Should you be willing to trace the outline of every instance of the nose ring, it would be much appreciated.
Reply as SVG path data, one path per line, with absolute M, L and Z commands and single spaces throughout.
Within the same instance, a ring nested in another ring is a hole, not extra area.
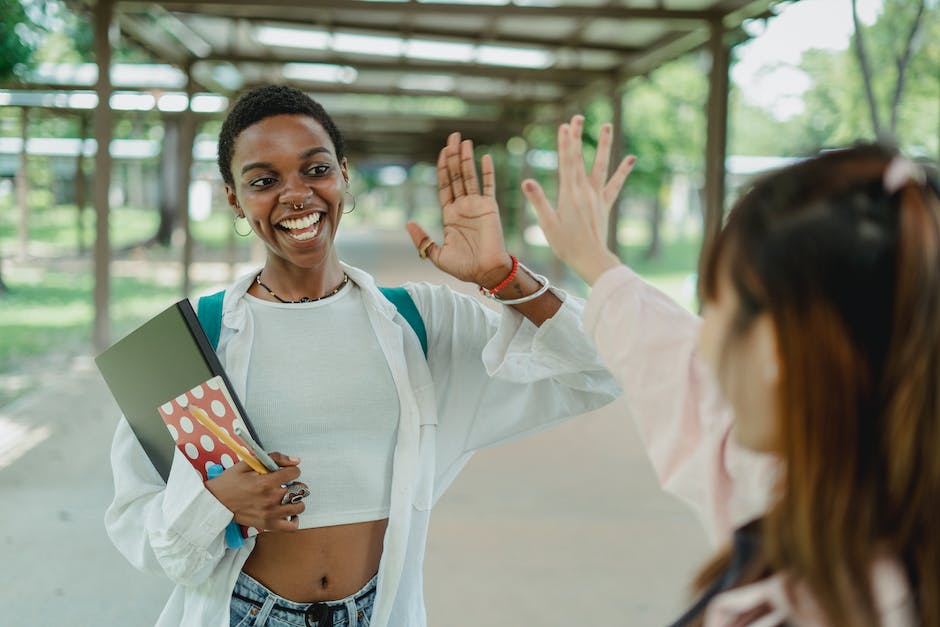
M 302 210 L 304 206 L 305 202 L 306 201 L 302 201 L 299 203 L 292 203 L 292 206 L 294 210 Z

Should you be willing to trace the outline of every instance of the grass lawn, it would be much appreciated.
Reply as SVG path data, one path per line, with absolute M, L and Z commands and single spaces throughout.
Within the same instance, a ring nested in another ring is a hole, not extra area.
M 0 251 L 3 255 L 2 276 L 8 292 L 0 297 L 0 406 L 28 390 L 28 373 L 39 367 L 48 367 L 48 356 L 55 352 L 63 358 L 56 363 L 67 363 L 69 357 L 86 352 L 90 343 L 94 316 L 93 301 L 93 273 L 94 211 L 86 209 L 82 231 L 86 254 L 78 256 L 79 238 L 77 212 L 73 206 L 61 206 L 37 212 L 30 219 L 29 257 L 23 262 L 14 261 L 18 248 L 15 210 L 0 206 Z M 154 271 L 135 276 L 128 273 L 113 272 L 111 280 L 111 313 L 112 337 L 119 338 L 181 296 L 178 281 L 168 280 Z M 157 212 L 118 207 L 112 213 L 110 228 L 112 249 L 118 250 L 147 239 L 155 232 L 158 222 Z M 193 234 L 200 249 L 224 251 L 230 226 L 227 215 L 215 214 L 207 222 L 193 223 Z M 178 260 L 180 252 L 151 246 L 139 261 L 140 266 Z M 195 294 L 208 286 L 197 283 L 192 287 Z M 139 253 L 127 253 L 120 258 L 133 259 Z

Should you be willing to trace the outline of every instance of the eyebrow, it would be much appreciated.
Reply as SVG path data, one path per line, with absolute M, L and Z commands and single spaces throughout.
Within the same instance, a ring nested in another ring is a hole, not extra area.
M 253 162 L 245 165 L 241 170 L 241 176 L 253 169 L 272 169 L 273 165 L 268 162 Z M 323 146 L 311 148 L 304 152 L 299 156 L 299 160 L 305 160 L 316 154 L 322 153 L 331 154 L 329 149 Z

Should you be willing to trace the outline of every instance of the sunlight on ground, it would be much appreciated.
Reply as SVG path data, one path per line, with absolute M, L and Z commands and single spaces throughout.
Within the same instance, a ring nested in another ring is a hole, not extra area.
M 30 427 L 0 415 L 0 469 L 6 467 L 51 436 L 52 431 L 48 426 Z

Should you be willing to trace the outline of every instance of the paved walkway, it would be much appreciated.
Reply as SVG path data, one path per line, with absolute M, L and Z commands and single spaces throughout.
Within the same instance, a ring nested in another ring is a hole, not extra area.
M 618 403 L 533 438 L 478 454 L 434 511 L 427 551 L 425 585 L 431 627 L 616 625 L 661 626 L 683 606 L 688 579 L 707 554 L 703 533 L 684 507 L 660 493 L 622 406 Z M 52 366 L 42 377 L 38 390 L 0 409 L 0 605 L 0 624 L 14 626 L 76 625 L 151 626 L 169 592 L 168 582 L 135 572 L 111 546 L 100 521 L 112 494 L 108 450 L 118 411 L 88 355 Z M 340 243 L 346 259 L 375 271 L 381 284 L 396 284 L 407 279 L 444 281 L 442 274 L 416 258 L 405 237 L 351 232 Z

